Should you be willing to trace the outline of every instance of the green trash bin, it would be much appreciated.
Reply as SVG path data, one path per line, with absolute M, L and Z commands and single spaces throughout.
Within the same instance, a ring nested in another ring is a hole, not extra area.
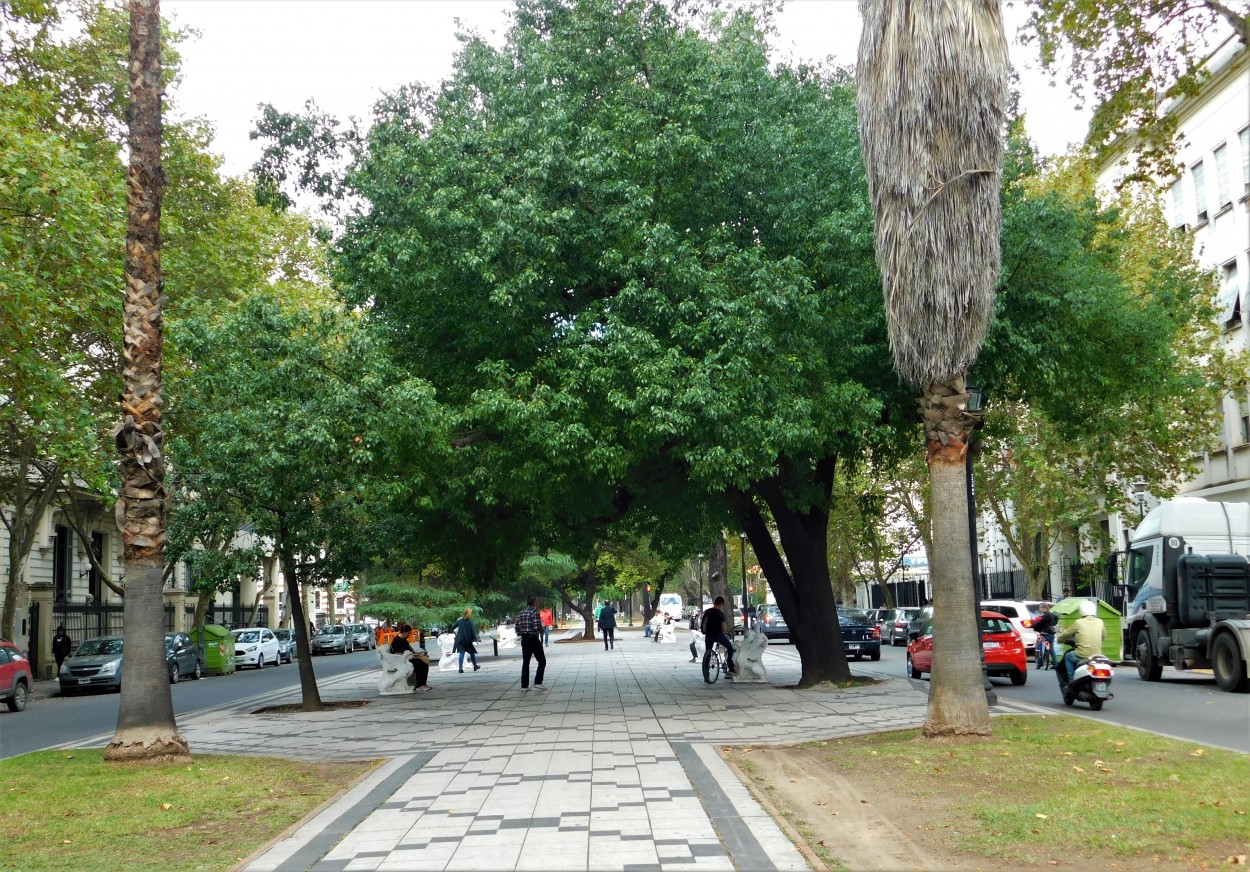
M 221 675 L 233 673 L 236 669 L 234 639 L 227 627 L 214 624 L 206 624 L 193 628 L 187 633 L 201 654 L 205 673 L 212 675 Z
M 1071 626 L 1079 617 L 1079 604 L 1087 599 L 1094 601 L 1097 606 L 1096 616 L 1104 625 L 1105 630 L 1102 648 L 1102 653 L 1114 662 L 1121 662 L 1121 614 L 1117 609 L 1098 599 L 1082 597 L 1067 597 L 1056 603 L 1051 611 L 1058 616 L 1059 621 L 1056 629 L 1056 633 Z M 1056 648 L 1060 647 L 1057 643 Z

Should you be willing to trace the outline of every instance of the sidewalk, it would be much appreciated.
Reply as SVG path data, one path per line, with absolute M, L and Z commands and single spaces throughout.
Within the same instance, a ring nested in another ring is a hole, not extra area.
M 772 646 L 764 658 L 771 684 L 704 683 L 698 665 L 689 662 L 688 632 L 679 632 L 677 644 L 653 644 L 638 631 L 624 630 L 612 652 L 590 642 L 550 645 L 544 691 L 519 689 L 519 650 L 483 658 L 479 673 L 431 672 L 429 693 L 398 697 L 377 697 L 377 671 L 355 673 L 320 685 L 323 700 L 370 700 L 366 707 L 314 714 L 255 715 L 245 710 L 220 710 L 179 721 L 194 753 L 238 753 L 316 760 L 387 760 L 360 784 L 239 867 L 248 870 L 796 870 L 809 866 L 714 751 L 719 743 L 780 743 L 917 726 L 925 719 L 926 694 L 898 675 L 875 687 L 843 691 L 798 691 L 790 688 L 799 678 L 798 654 L 790 645 Z M 879 664 L 854 663 L 857 674 L 873 674 Z M 298 702 L 297 692 L 268 703 Z

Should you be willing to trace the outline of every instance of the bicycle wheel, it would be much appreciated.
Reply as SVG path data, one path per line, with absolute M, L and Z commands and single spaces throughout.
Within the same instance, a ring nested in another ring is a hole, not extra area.
M 719 679 L 723 666 L 722 655 L 718 652 L 713 654 L 708 670 L 705 673 L 705 680 L 710 683 L 714 683 Z

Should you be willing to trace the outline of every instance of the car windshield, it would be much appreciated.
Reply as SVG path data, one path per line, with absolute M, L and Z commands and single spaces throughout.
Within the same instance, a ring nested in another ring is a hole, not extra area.
M 854 609 L 844 609 L 839 612 L 840 623 L 844 625 L 867 625 L 873 623 L 871 616 L 866 610 Z
M 260 641 L 260 633 L 256 630 L 248 630 L 244 631 L 237 631 L 233 634 L 238 642 L 256 642 Z
M 275 636 L 281 640 L 288 640 L 292 638 L 293 631 L 289 629 L 282 629 L 275 631 Z
M 102 639 L 91 639 L 83 642 L 76 651 L 76 656 L 87 656 L 121 654 L 123 649 L 123 640 L 119 638 L 106 638 Z
M 320 635 L 343 635 L 343 627 L 336 625 L 334 626 L 329 626 L 321 628 L 318 633 Z

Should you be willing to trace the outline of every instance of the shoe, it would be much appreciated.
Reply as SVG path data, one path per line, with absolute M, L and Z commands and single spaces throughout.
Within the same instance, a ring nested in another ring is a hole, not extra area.
M 416 692 L 420 693 L 425 692 L 432 690 L 432 689 L 429 685 L 416 688 Z
M 692 659 L 688 662 L 694 663 L 697 662 L 697 659 L 695 658 L 690 658 Z
M 463 674 L 464 672 L 463 668 L 460 668 L 459 671 L 460 674 Z
M 530 690 L 531 689 L 527 686 L 523 686 L 519 689 L 521 689 L 521 691 L 526 692 Z
M 534 687 L 535 690 L 540 690 L 545 691 L 549 689 L 545 686 L 540 684 L 536 684 Z
M 473 671 L 479 671 L 481 667 L 478 665 L 474 665 L 473 667 Z

